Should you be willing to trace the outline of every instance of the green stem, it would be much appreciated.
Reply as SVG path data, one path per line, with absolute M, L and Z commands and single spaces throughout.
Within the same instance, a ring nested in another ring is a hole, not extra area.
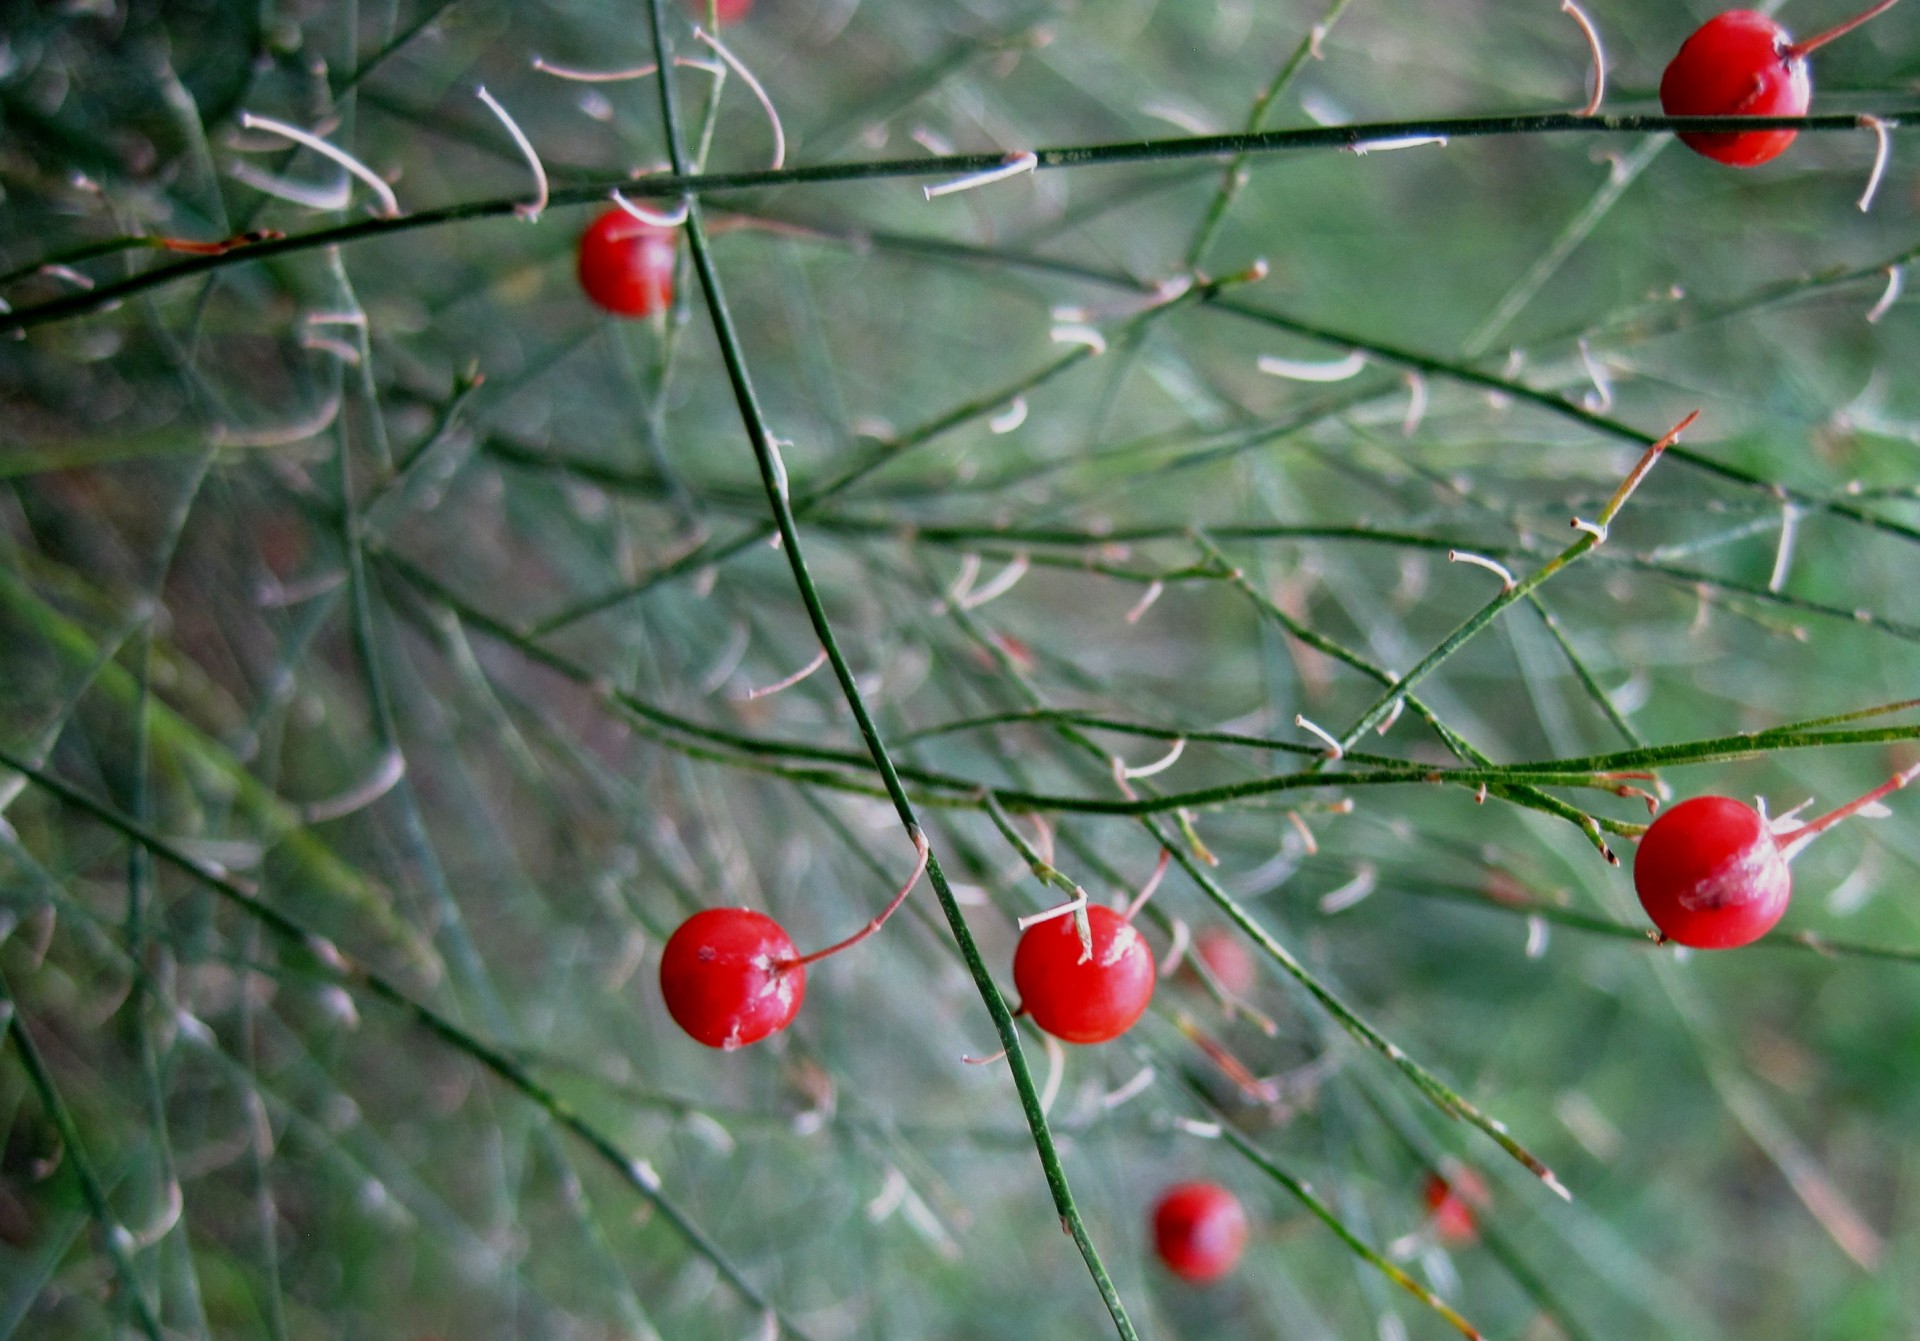
M 715 335 L 793 577 L 810 622 L 827 656 L 862 738 L 909 838 L 918 846 L 926 842 L 923 830 L 830 624 L 803 553 L 793 513 L 786 472 L 756 396 L 706 238 L 700 202 L 692 201 L 686 227 L 689 250 L 706 300 Z M 1011 1015 L 977 948 L 937 856 L 928 853 L 927 872 L 969 970 L 999 1034 L 1057 1212 L 1078 1247 L 1122 1341 L 1138 1341 L 1138 1336 L 1076 1206 Z M 647 0 L 664 126 L 675 172 L 685 172 L 686 161 L 674 96 L 674 73 L 660 0 Z

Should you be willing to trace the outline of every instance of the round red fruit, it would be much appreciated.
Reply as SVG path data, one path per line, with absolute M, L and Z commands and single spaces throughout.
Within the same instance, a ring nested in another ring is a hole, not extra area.
M 1195 953 L 1214 977 L 1221 988 L 1234 997 L 1245 997 L 1256 985 L 1258 973 L 1256 962 L 1243 940 L 1233 932 L 1220 926 L 1201 931 L 1195 939 Z
M 1209 1283 L 1229 1273 L 1239 1260 L 1248 1236 L 1248 1222 L 1242 1207 L 1228 1190 L 1210 1182 L 1187 1182 L 1168 1188 L 1153 1210 L 1152 1225 L 1156 1253 L 1170 1271 L 1190 1283 Z
M 1781 919 L 1791 895 L 1791 877 L 1786 858 L 1767 821 L 1751 807 L 1726 796 L 1700 796 L 1663 810 L 1641 839 L 1632 870 L 1636 889 L 1644 910 L 1666 938 L 1683 945 L 1706 949 L 1734 948 L 1759 939 Z
M 1771 19 L 1753 11 L 1737 10 L 1714 16 L 1688 38 L 1665 70 L 1659 90 L 1663 111 L 1672 116 L 1804 116 L 1811 101 L 1811 82 L 1805 55 L 1793 47 L 1788 32 Z M 1798 132 L 1789 129 L 1714 133 L 1681 133 L 1679 139 L 1699 154 L 1738 168 L 1755 166 L 1775 158 L 1789 146 Z
M 1424 1200 L 1436 1234 L 1443 1243 L 1459 1246 L 1474 1242 L 1478 1237 L 1476 1206 L 1485 1207 L 1488 1198 L 1485 1186 L 1477 1174 L 1463 1168 L 1457 1171 L 1453 1182 L 1437 1173 L 1428 1173 L 1424 1189 Z
M 1091 934 L 1091 955 L 1081 940 L 1075 916 L 1059 916 L 1033 925 L 1021 936 L 1013 961 L 1013 976 L 1025 1009 L 1042 1030 L 1067 1042 L 1084 1043 L 1105 1042 L 1125 1032 L 1146 1009 L 1154 990 L 1156 971 L 1153 956 L 1137 930 L 1119 912 L 1094 904 L 1085 910 Z
M 776 921 L 746 907 L 702 910 L 687 919 L 670 937 L 663 951 L 659 978 L 669 1014 L 693 1039 L 708 1046 L 730 1051 L 759 1041 L 785 1028 L 795 1018 L 805 996 L 805 972 L 793 943 Z
M 624 317 L 641 318 L 666 309 L 671 304 L 676 254 L 676 230 L 646 222 L 617 207 L 598 216 L 581 236 L 577 254 L 577 273 L 581 287 L 591 301 L 608 312 Z

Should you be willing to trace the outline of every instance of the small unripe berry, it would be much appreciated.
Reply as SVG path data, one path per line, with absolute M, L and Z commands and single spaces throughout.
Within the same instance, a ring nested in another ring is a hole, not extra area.
M 669 1014 L 692 1038 L 708 1046 L 730 1051 L 759 1041 L 785 1028 L 795 1017 L 804 999 L 806 974 L 793 942 L 775 920 L 747 908 L 706 909 L 689 917 L 670 937 L 661 956 L 660 983 Z
M 1152 1226 L 1156 1254 L 1170 1271 L 1190 1283 L 1213 1282 L 1231 1271 L 1239 1260 L 1248 1236 L 1248 1222 L 1242 1207 L 1228 1190 L 1210 1182 L 1188 1182 L 1174 1185 L 1166 1191 L 1153 1209 Z
M 1082 942 L 1075 916 L 1059 916 L 1032 925 L 1023 933 L 1014 955 L 1013 976 L 1026 1011 L 1043 1031 L 1070 1043 L 1099 1043 L 1123 1034 L 1146 1009 L 1154 991 L 1156 968 L 1152 954 L 1138 931 L 1115 910 L 1094 904 L 1085 910 L 1091 934 L 1091 955 Z
M 586 296 L 601 308 L 620 317 L 639 318 L 667 309 L 672 299 L 677 230 L 646 222 L 617 207 L 598 216 L 581 236 L 577 254 L 577 277 Z

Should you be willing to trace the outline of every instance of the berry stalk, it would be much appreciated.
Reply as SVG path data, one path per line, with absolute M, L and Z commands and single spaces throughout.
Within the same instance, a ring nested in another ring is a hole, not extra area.
M 1881 0 L 1860 14 L 1817 34 L 1790 44 L 1784 49 L 1783 56 L 1788 61 L 1800 59 L 1818 48 L 1875 18 L 1894 7 L 1900 0 Z

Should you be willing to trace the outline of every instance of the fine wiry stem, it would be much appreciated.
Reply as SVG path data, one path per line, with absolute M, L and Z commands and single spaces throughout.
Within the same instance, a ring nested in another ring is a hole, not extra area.
M 828 619 L 803 552 L 790 498 L 775 464 L 772 438 L 748 373 L 717 271 L 708 248 L 699 205 L 695 204 L 687 224 L 689 248 L 732 388 L 792 575 L 808 617 L 828 657 L 858 729 L 903 826 L 918 848 L 925 844 L 923 829 Z M 970 972 L 1007 1051 L 1009 1065 L 1059 1216 L 1078 1246 L 1122 1341 L 1137 1341 L 1137 1334 L 1079 1213 L 1053 1143 L 1040 1094 L 1035 1090 L 1014 1022 L 975 945 L 959 904 L 936 857 L 928 852 L 927 872 Z M 679 126 L 661 0 L 647 0 L 656 60 L 660 65 L 660 106 L 675 173 L 685 173 L 687 163 Z

